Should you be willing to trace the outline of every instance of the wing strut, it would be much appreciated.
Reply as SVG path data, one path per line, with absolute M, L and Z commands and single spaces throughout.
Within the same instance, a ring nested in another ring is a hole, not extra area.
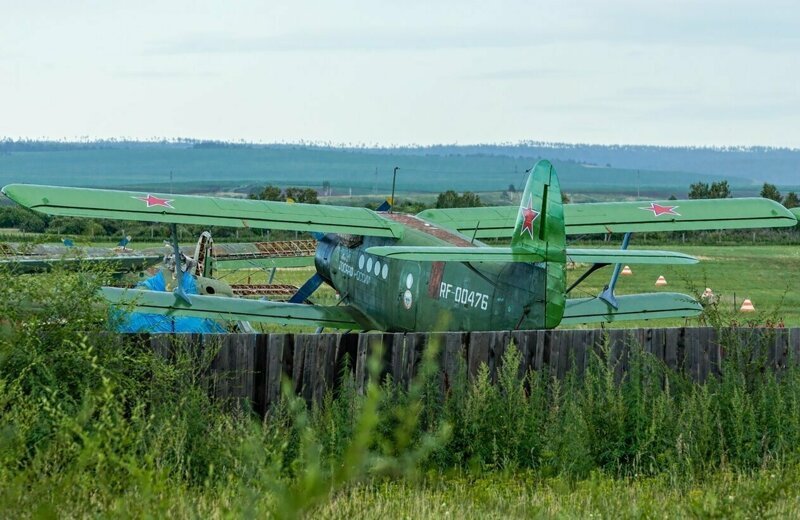
M 622 264 L 616 264 L 609 283 L 598 297 L 610 305 L 616 310 L 619 308 L 618 302 L 614 292 L 622 266 Z M 625 251 L 628 247 L 632 233 L 627 231 L 624 236 L 621 249 Z
M 574 282 L 567 288 L 566 293 L 569 293 L 584 280 L 593 273 L 598 270 L 611 264 L 607 263 L 595 263 Z

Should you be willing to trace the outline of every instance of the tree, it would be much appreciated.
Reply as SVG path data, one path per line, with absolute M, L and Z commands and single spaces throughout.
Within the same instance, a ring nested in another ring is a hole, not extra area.
M 783 201 L 783 205 L 787 208 L 793 208 L 800 207 L 800 199 L 795 192 L 788 192 Z
M 464 192 L 460 199 L 460 207 L 478 207 L 482 206 L 480 198 L 477 194 L 470 192 Z
M 731 191 L 727 180 L 713 182 L 709 187 L 708 183 L 699 182 L 690 185 L 690 189 L 688 195 L 689 199 L 710 199 L 727 198 L 731 197 Z
M 764 183 L 760 195 L 761 197 L 773 200 L 780 203 L 782 201 L 782 197 L 776 186 L 772 184 L 768 183 Z
M 730 198 L 731 196 L 730 188 L 727 180 L 717 182 L 713 182 L 710 187 L 709 198 L 715 199 L 724 198 Z
M 254 199 L 272 201 L 286 201 L 288 198 L 297 203 L 317 204 L 319 203 L 317 191 L 310 188 L 288 187 L 282 191 L 279 187 L 268 185 L 261 190 L 250 194 L 250 198 Z
M 697 182 L 690 185 L 690 189 L 688 195 L 688 199 L 705 199 L 710 198 L 709 195 L 710 191 L 708 183 Z
M 289 187 L 285 189 L 285 199 L 291 199 L 295 202 L 300 203 L 315 204 L 319 203 L 317 191 L 310 188 Z
M 438 195 L 436 203 L 436 208 L 453 208 L 476 207 L 482 206 L 482 202 L 477 194 L 470 192 L 464 192 L 462 196 L 453 190 L 449 190 Z
M 281 189 L 278 187 L 270 185 L 266 185 L 260 192 L 252 193 L 250 194 L 250 198 L 254 199 L 272 201 L 279 201 L 284 200 L 282 197 Z
M 438 195 L 436 203 L 436 208 L 453 208 L 458 207 L 458 202 L 459 196 L 456 192 L 452 190 L 448 190 Z
M 571 202 L 571 200 L 568 194 L 567 193 L 562 191 L 562 196 L 561 194 L 562 202 L 562 203 L 566 204 Z

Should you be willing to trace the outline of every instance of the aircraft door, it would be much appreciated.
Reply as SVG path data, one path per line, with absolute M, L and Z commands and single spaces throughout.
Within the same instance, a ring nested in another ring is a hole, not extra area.
M 420 303 L 419 298 L 419 287 L 424 282 L 421 278 L 419 262 L 395 262 L 399 270 L 399 277 L 396 282 L 397 284 L 395 310 L 396 313 L 395 318 L 398 328 L 405 330 L 412 330 L 416 327 L 417 314 L 417 310 Z

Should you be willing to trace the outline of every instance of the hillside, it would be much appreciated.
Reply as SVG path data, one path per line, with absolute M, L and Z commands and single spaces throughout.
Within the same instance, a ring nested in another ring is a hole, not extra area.
M 720 150 L 537 144 L 421 147 L 411 148 L 348 148 L 300 145 L 258 145 L 211 143 L 187 140 L 171 142 L 110 142 L 76 143 L 20 142 L 0 140 L 0 183 L 29 182 L 44 184 L 105 187 L 169 188 L 170 183 L 178 191 L 229 189 L 253 184 L 304 185 L 320 188 L 326 181 L 337 191 L 364 194 L 387 192 L 390 188 L 392 168 L 399 166 L 398 192 L 438 192 L 448 189 L 479 191 L 499 191 L 523 185 L 526 170 L 539 158 L 549 158 L 557 167 L 565 192 L 579 192 L 645 194 L 652 196 L 685 196 L 689 183 L 729 179 L 736 195 L 753 195 L 773 165 L 778 169 L 770 176 L 789 179 L 790 166 L 800 158 L 800 152 L 789 150 Z M 800 184 L 800 179 L 782 184 Z

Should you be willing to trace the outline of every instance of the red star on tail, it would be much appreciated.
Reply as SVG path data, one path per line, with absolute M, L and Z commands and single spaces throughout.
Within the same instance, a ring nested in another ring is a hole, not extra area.
M 533 223 L 538 217 L 540 213 L 532 208 L 532 196 L 529 200 L 528 207 L 522 207 L 522 213 L 523 219 L 520 234 L 522 234 L 526 231 L 528 232 L 531 238 L 533 238 Z
M 655 217 L 663 215 L 674 215 L 679 216 L 681 215 L 674 210 L 679 206 L 663 206 L 653 202 L 651 202 L 649 207 L 640 207 L 639 209 L 647 210 L 652 211 Z
M 146 203 L 148 208 L 156 206 L 160 206 L 174 209 L 170 203 L 175 199 L 165 199 L 149 194 L 145 197 L 140 197 L 134 196 L 133 198 L 140 200 Z

